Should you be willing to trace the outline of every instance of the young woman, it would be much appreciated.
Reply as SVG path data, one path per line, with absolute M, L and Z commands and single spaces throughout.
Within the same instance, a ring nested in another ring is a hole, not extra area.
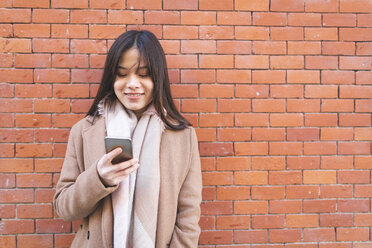
M 171 96 L 165 56 L 160 43 L 150 31 L 128 31 L 117 38 L 108 53 L 101 83 L 96 97 L 86 117 L 73 126 L 71 130 L 64 162 L 54 198 L 54 205 L 58 215 L 67 220 L 82 219 L 82 223 L 74 239 L 71 247 L 143 248 L 152 247 L 160 248 L 171 247 L 197 247 L 200 230 L 199 225 L 201 194 L 202 185 L 199 153 L 195 131 L 176 109 Z M 132 139 L 133 158 L 124 162 L 113 164 L 112 160 L 121 152 L 121 147 L 106 153 L 104 137 Z

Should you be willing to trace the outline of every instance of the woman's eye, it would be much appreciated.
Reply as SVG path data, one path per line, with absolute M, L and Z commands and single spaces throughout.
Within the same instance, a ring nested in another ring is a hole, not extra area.
M 141 77 L 148 77 L 150 75 L 146 73 L 146 74 L 143 73 L 138 75 Z
M 127 74 L 123 74 L 120 73 L 116 74 L 120 77 L 124 77 L 128 75 Z

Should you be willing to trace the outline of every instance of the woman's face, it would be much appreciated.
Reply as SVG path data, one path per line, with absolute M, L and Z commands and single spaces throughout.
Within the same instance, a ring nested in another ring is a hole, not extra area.
M 144 61 L 139 59 L 139 53 L 138 48 L 134 47 L 129 49 L 123 53 L 120 61 L 118 67 L 118 73 L 115 80 L 114 85 L 114 90 L 117 97 L 120 102 L 128 109 L 133 111 L 136 115 L 138 117 L 144 112 L 149 104 L 153 99 L 153 92 L 154 84 L 148 72 L 147 66 Z

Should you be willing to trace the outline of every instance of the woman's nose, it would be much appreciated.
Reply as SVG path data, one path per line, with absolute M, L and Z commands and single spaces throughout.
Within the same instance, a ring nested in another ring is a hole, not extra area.
M 139 79 L 135 76 L 133 76 L 129 78 L 129 80 L 126 85 L 129 88 L 138 88 L 140 85 Z

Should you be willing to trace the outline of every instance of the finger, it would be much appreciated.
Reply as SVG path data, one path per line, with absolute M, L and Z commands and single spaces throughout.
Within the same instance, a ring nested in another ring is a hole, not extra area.
M 114 158 L 122 152 L 122 148 L 120 147 L 118 147 L 108 153 L 106 155 L 106 160 L 107 162 L 111 162 Z
M 120 182 L 122 180 L 130 174 L 138 169 L 139 165 L 138 163 L 134 165 L 121 171 L 116 174 L 115 179 L 115 180 L 119 180 L 120 178 Z
M 136 159 L 132 159 L 125 161 L 118 164 L 117 163 L 117 167 L 119 170 L 123 170 L 132 166 L 136 164 L 138 164 L 139 161 Z

